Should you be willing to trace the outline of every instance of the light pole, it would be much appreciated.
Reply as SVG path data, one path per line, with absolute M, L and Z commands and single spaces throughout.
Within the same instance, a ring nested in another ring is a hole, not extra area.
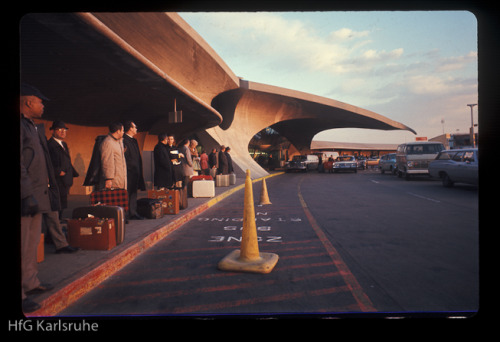
M 476 104 L 467 104 L 471 109 L 471 135 L 470 139 L 473 147 L 475 148 L 474 130 L 473 115 L 473 107 L 478 105 Z

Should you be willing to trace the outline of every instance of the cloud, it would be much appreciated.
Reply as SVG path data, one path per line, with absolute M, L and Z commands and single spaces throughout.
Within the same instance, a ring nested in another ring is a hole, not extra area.
M 278 13 L 243 13 L 224 13 L 194 14 L 192 21 L 200 21 L 197 30 L 218 53 L 223 52 L 221 56 L 238 75 L 250 80 L 303 91 L 345 102 L 376 112 L 414 128 L 420 135 L 432 137 L 442 133 L 441 119 L 445 119 L 445 128 L 448 133 L 467 129 L 467 109 L 464 104 L 477 101 L 477 51 L 472 51 L 456 56 L 452 52 L 459 50 L 462 42 L 452 37 L 441 45 L 437 45 L 433 36 L 429 33 L 429 45 L 419 41 L 416 48 L 414 41 L 383 39 L 389 32 L 381 32 L 377 25 L 368 26 L 371 30 L 356 30 L 354 24 L 351 28 L 345 22 L 340 26 L 331 25 L 330 31 L 324 32 L 325 26 L 316 27 L 297 16 L 292 19 Z M 370 142 L 384 141 L 383 135 Z M 451 43 L 460 44 L 450 49 Z
M 467 55 L 455 57 L 450 57 L 441 59 L 439 64 L 436 70 L 438 72 L 443 72 L 459 70 L 464 69 L 468 64 L 477 62 L 477 52 L 471 50 Z
M 355 31 L 351 29 L 347 28 L 341 28 L 341 29 L 331 32 L 329 36 L 329 39 L 334 40 L 332 41 L 341 40 L 354 39 L 368 36 L 370 32 L 368 30 L 360 31 Z

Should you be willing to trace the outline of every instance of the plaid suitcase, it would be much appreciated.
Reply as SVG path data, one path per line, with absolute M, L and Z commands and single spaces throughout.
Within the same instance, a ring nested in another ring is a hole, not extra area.
M 93 191 L 90 196 L 90 204 L 93 205 L 102 204 L 100 205 L 118 206 L 123 207 L 126 212 L 129 210 L 128 203 L 128 194 L 127 190 L 123 189 L 104 189 L 106 190 Z

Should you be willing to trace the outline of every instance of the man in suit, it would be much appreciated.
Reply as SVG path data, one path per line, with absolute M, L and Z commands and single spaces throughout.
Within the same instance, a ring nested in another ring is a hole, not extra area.
M 60 203 L 59 214 L 55 206 L 51 206 L 53 210 L 44 214 L 43 219 L 46 225 L 50 237 L 56 248 L 56 253 L 73 253 L 79 250 L 79 248 L 75 248 L 69 245 L 60 225 L 63 210 L 67 207 L 67 198 L 70 188 L 73 184 L 73 177 L 77 177 L 78 174 L 71 164 L 71 159 L 68 146 L 64 140 L 68 129 L 62 121 L 56 120 L 49 129 L 53 131 L 52 136 L 47 142 L 48 149 L 50 156 L 51 163 L 53 167 L 55 180 L 59 194 Z
M 222 145 L 218 155 L 218 160 L 219 164 L 218 173 L 224 175 L 228 174 L 228 161 L 227 157 L 225 153 L 226 147 L 223 145 Z
M 137 195 L 138 189 L 145 191 L 146 189 L 143 174 L 143 169 L 141 153 L 137 141 L 134 137 L 137 133 L 137 127 L 133 121 L 127 121 L 124 125 L 124 129 L 125 133 L 123 137 L 123 143 L 125 151 L 125 156 L 127 167 L 127 187 L 129 198 L 129 219 L 142 219 L 144 218 L 137 213 Z
M 68 129 L 63 121 L 55 120 L 50 128 L 52 131 L 52 136 L 48 141 L 48 145 L 51 159 L 55 174 L 61 202 L 61 210 L 59 216 L 61 219 L 62 212 L 67 206 L 67 198 L 70 189 L 73 184 L 73 178 L 80 176 L 78 174 L 72 165 L 71 158 L 68 146 L 64 140 L 66 139 Z

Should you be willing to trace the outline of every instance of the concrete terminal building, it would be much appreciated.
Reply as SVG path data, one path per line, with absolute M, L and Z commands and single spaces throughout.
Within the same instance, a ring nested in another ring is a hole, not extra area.
M 251 139 L 261 130 L 270 127 L 288 139 L 297 151 L 309 150 L 313 136 L 326 129 L 350 127 L 386 130 L 407 130 L 415 133 L 411 128 L 383 116 L 355 106 L 319 96 L 245 80 L 235 75 L 215 51 L 176 13 L 128 13 L 58 13 L 28 14 L 20 21 L 20 80 L 35 86 L 50 99 L 45 105 L 44 120 L 48 138 L 51 120 L 63 120 L 69 128 L 67 139 L 75 166 L 81 175 L 72 188 L 72 193 L 81 193 L 83 180 L 90 160 L 95 137 L 108 132 L 107 126 L 110 122 L 132 120 L 137 124 L 140 133 L 136 137 L 143 152 L 153 150 L 160 132 L 173 132 L 178 142 L 185 137 L 195 137 L 206 150 L 222 145 L 231 146 L 231 154 L 238 174 L 249 168 L 254 179 L 268 174 L 252 159 L 248 150 Z M 172 120 L 168 115 L 175 111 L 182 111 L 182 121 Z

